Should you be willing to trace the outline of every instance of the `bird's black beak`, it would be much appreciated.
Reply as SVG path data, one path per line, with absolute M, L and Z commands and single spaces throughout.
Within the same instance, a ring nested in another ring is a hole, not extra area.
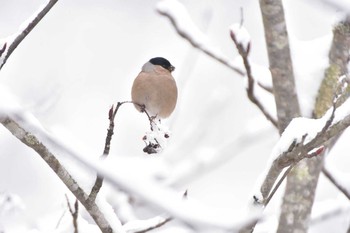
M 171 66 L 167 69 L 171 72 L 175 70 L 175 67 L 171 65 Z

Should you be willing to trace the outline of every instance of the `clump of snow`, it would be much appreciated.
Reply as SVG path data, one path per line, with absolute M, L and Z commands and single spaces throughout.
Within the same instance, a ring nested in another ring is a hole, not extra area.
M 309 142 L 321 131 L 325 124 L 328 119 L 323 118 L 319 119 L 313 119 L 307 118 L 299 117 L 293 119 L 282 134 L 280 139 L 274 148 L 271 155 L 275 158 L 284 152 L 286 152 L 290 146 L 293 142 L 297 143 L 301 142 L 303 137 L 305 136 L 304 143 L 305 144 Z
M 236 23 L 234 24 L 229 27 L 231 35 L 235 38 L 236 43 L 241 44 L 246 51 L 247 51 L 249 45 L 251 41 L 251 37 L 249 33 L 245 27 L 243 27 L 243 25 Z
M 143 138 L 143 139 L 146 144 L 146 148 L 148 148 L 147 153 L 151 154 L 152 153 L 160 153 L 166 147 L 169 137 L 170 139 L 171 133 L 168 127 L 160 122 L 161 121 L 157 122 L 156 121 L 155 119 L 151 124 L 152 126 L 152 130 L 146 132 L 144 137 Z

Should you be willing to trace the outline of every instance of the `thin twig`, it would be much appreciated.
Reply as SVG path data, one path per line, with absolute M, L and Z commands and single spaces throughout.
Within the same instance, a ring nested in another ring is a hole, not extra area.
M 231 31 L 231 37 L 235 44 L 237 49 L 243 60 L 244 66 L 246 70 L 246 73 L 248 80 L 247 94 L 250 101 L 256 105 L 267 119 L 277 128 L 278 126 L 276 119 L 273 118 L 266 110 L 262 104 L 256 97 L 254 93 L 254 86 L 255 80 L 252 74 L 251 67 L 248 57 L 250 49 L 250 42 L 247 47 L 246 49 L 236 38 L 236 34 L 235 36 Z
M 145 233 L 152 230 L 156 229 L 162 226 L 172 220 L 174 218 L 169 217 L 167 218 L 166 218 L 162 221 L 157 224 L 146 229 L 139 231 L 134 232 L 136 233 Z
M 107 130 L 107 134 L 104 148 L 103 153 L 100 158 L 105 158 L 109 155 L 111 142 L 113 134 L 114 134 L 114 125 L 115 127 L 114 120 L 116 115 L 119 109 L 123 104 L 128 103 L 133 103 L 130 101 L 125 101 L 123 102 L 118 102 L 115 109 L 114 110 L 114 106 L 111 107 L 108 114 L 109 123 L 109 127 Z M 103 182 L 103 177 L 97 176 L 94 184 L 92 188 L 89 196 L 88 201 L 93 202 L 94 202 L 102 186 Z
M 68 208 L 70 213 L 71 213 L 73 220 L 74 233 L 78 233 L 78 225 L 77 218 L 78 220 L 79 206 L 77 198 L 74 205 L 74 211 L 73 208 L 71 206 L 70 202 L 67 195 L 66 194 L 66 199 Z
M 323 173 L 333 184 L 334 185 L 350 200 L 350 194 L 346 188 L 335 179 L 335 178 L 328 169 L 324 166 L 322 170 Z
M 301 157 L 298 158 L 298 160 L 288 167 L 288 168 L 283 174 L 279 181 L 276 184 L 272 190 L 269 194 L 267 198 L 262 202 L 265 207 L 267 206 L 271 199 L 282 183 L 287 176 L 295 165 L 304 158 L 311 158 L 320 155 L 324 150 L 324 146 L 321 146 L 321 147 L 314 151 L 315 152 L 305 154 L 305 156 Z M 298 144 L 299 145 L 303 145 L 303 139 L 302 143 Z
M 284 180 L 290 172 L 293 169 L 294 165 L 290 165 L 292 166 L 289 166 L 287 170 L 286 170 L 281 178 L 274 187 L 272 191 L 270 193 L 268 197 L 263 201 L 263 205 L 266 207 L 267 206 L 274 195 Z
M 3 59 L 1 64 L 0 65 L 0 71 L 12 53 L 17 47 L 32 30 L 43 18 L 51 9 L 58 1 L 59 0 L 50 0 L 46 5 L 37 15 L 27 26 L 21 33 L 20 32 L 11 44 L 10 44 L 8 48 L 5 56 Z

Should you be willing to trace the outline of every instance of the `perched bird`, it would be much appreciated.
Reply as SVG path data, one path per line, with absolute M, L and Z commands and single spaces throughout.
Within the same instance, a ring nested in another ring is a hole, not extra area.
M 133 103 L 137 110 L 141 112 L 146 111 L 150 116 L 162 118 L 166 118 L 170 116 L 174 109 L 176 105 L 177 99 L 177 88 L 176 83 L 171 73 L 175 68 L 167 59 L 160 57 L 156 57 L 151 59 L 143 65 L 141 71 L 135 79 L 132 87 L 131 94 Z

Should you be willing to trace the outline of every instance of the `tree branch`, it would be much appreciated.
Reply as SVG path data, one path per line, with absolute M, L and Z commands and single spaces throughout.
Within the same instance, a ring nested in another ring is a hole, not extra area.
M 100 158 L 106 158 L 109 154 L 112 137 L 114 133 L 114 120 L 117 113 L 120 107 L 121 106 L 126 103 L 132 103 L 129 101 L 125 101 L 123 102 L 118 102 L 116 107 L 114 110 L 114 106 L 111 107 L 109 111 L 109 117 L 108 115 L 109 121 L 109 127 L 107 130 L 107 134 L 104 148 L 103 153 Z M 94 202 L 97 196 L 97 195 L 101 188 L 103 183 L 103 177 L 97 176 L 88 198 L 90 202 Z
M 13 42 L 9 45 L 7 51 L 5 46 L 5 52 L 3 52 L 4 56 L 2 59 L 0 53 L 0 71 L 5 64 L 12 53 L 17 47 L 25 38 L 32 30 L 43 18 L 51 9 L 58 1 L 59 0 L 50 0 L 36 16 L 27 26 L 24 30 L 17 35 Z
M 73 208 L 71 206 L 70 202 L 67 195 L 66 194 L 66 199 L 68 208 L 70 213 L 71 213 L 73 220 L 74 233 L 78 233 L 78 221 L 79 207 L 79 203 L 77 199 L 76 200 L 74 206 L 74 211 Z
M 342 120 L 335 123 L 327 128 L 323 127 L 321 131 L 311 140 L 308 143 L 304 144 L 305 136 L 304 134 L 304 140 L 298 143 L 293 146 L 288 150 L 279 155 L 273 162 L 261 187 L 261 193 L 264 200 L 268 197 L 275 182 L 282 170 L 287 167 L 297 163 L 301 160 L 305 158 L 309 158 L 321 154 L 324 150 L 323 145 L 330 139 L 338 135 L 346 129 L 350 124 L 350 114 Z M 335 112 L 332 111 L 332 116 L 331 114 L 330 119 L 334 117 Z
M 128 224 L 127 222 L 123 227 L 127 228 L 126 231 L 127 232 L 140 233 L 145 233 L 156 229 L 161 227 L 172 220 L 173 219 L 169 217 L 165 218 L 159 216 L 151 219 L 145 220 L 137 220 L 137 229 L 132 229 L 132 227 L 127 226 Z M 134 222 L 130 224 L 134 224 L 136 222 Z M 143 226 L 140 226 L 141 225 Z

